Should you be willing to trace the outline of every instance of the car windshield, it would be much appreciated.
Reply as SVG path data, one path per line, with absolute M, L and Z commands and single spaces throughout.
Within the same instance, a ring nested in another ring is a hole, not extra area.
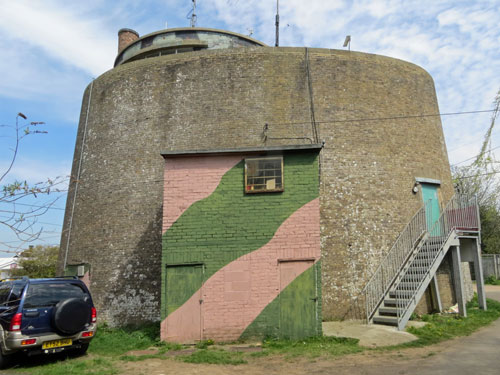
M 27 308 L 53 306 L 57 304 L 61 300 L 72 298 L 83 298 L 87 295 L 81 287 L 75 284 L 61 283 L 43 283 L 39 284 L 30 284 L 26 296 L 24 307 Z

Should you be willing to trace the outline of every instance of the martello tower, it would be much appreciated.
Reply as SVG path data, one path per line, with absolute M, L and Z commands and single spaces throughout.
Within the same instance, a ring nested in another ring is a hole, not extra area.
M 416 117 L 415 114 L 439 113 L 433 81 L 428 73 L 416 65 L 392 58 L 350 51 L 297 47 L 270 47 L 249 37 L 225 31 L 201 28 L 165 29 L 142 37 L 131 29 L 120 29 L 118 54 L 114 68 L 94 80 L 84 92 L 61 244 L 60 272 L 85 274 L 103 318 L 113 325 L 160 320 L 163 189 L 164 185 L 162 153 L 198 150 L 209 151 L 249 148 L 293 147 L 299 145 L 325 143 L 319 154 L 319 196 L 321 249 L 322 309 L 325 320 L 344 316 L 385 253 L 422 203 L 422 196 L 411 191 L 417 180 L 439 181 L 437 192 L 444 203 L 454 194 L 440 117 Z

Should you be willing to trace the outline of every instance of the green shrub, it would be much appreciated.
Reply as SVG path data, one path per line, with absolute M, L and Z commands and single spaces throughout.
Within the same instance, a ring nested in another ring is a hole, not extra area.
M 105 324 L 99 325 L 96 336 L 92 341 L 89 348 L 90 353 L 102 355 L 120 355 L 132 350 L 141 350 L 146 349 L 152 346 L 161 346 L 160 335 L 160 331 L 159 322 L 138 327 L 133 327 L 111 328 Z
M 485 284 L 494 285 L 500 285 L 500 280 L 495 277 L 494 275 L 491 275 L 487 277 L 484 282 Z

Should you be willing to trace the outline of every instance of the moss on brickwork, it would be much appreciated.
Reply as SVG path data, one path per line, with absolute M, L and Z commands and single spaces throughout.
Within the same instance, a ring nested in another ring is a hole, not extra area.
M 242 340 L 267 337 L 272 338 L 283 338 L 296 339 L 320 335 L 322 334 L 321 308 L 321 282 L 320 278 L 321 270 L 320 262 L 319 261 L 299 276 L 282 291 L 259 315 L 246 329 L 241 336 Z M 317 297 L 317 303 L 311 299 Z M 314 316 L 310 316 L 311 312 Z M 316 287 L 314 291 L 314 284 Z
M 411 193 L 416 176 L 440 180 L 443 203 L 451 197 L 453 189 L 440 118 L 431 116 L 418 118 L 414 115 L 439 113 L 433 81 L 424 70 L 410 63 L 382 56 L 343 50 L 308 49 L 309 65 L 304 48 L 256 47 L 175 54 L 131 62 L 112 69 L 96 79 L 87 89 L 83 99 L 72 172 L 61 242 L 60 273 L 66 256 L 68 264 L 88 263 L 92 266 L 91 286 L 101 318 L 111 324 L 137 323 L 160 319 L 161 225 L 164 159 L 160 156 L 161 151 L 210 150 L 244 147 L 260 147 L 303 143 L 315 137 L 311 123 L 311 101 L 318 122 L 319 140 L 326 143 L 322 151 L 320 199 L 324 318 L 329 319 L 343 316 L 400 232 L 422 203 L 420 195 Z
M 318 197 L 318 170 L 317 153 L 306 152 L 284 155 L 284 193 L 244 194 L 244 161 L 239 163 L 225 174 L 215 191 L 208 197 L 195 203 L 185 211 L 163 236 L 162 281 L 162 319 L 167 316 L 165 301 L 165 279 L 166 265 L 194 263 L 204 263 L 204 281 L 230 262 L 261 247 L 271 240 L 279 227 L 289 216 L 307 203 Z M 185 302 L 192 294 L 192 288 L 185 293 Z M 196 180 L 193 175 L 193 184 Z

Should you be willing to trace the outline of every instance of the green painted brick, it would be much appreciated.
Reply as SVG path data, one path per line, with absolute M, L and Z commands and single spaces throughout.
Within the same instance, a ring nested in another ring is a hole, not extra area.
M 322 334 L 321 307 L 321 262 L 318 262 L 300 275 L 281 292 L 259 315 L 247 328 L 239 339 L 246 340 L 266 338 L 284 338 L 297 339 L 320 335 Z M 312 288 L 310 284 L 311 279 L 316 279 L 314 291 L 318 300 L 315 307 L 317 313 L 315 317 L 309 316 L 309 321 L 305 322 L 306 318 L 302 313 L 305 310 L 309 309 L 311 302 L 309 294 L 302 295 L 299 291 Z M 292 318 L 285 321 L 282 320 L 283 313 Z
M 285 191 L 280 193 L 244 194 L 244 161 L 240 162 L 223 176 L 219 185 L 210 196 L 191 205 L 168 230 L 163 236 L 162 279 L 162 302 L 161 311 L 163 320 L 167 315 L 165 302 L 166 294 L 165 282 L 166 278 L 165 272 L 167 264 L 198 262 L 204 262 L 203 281 L 207 279 L 224 266 L 232 261 L 261 247 L 271 240 L 279 226 L 292 214 L 304 205 L 318 197 L 319 187 L 317 175 L 313 172 L 318 170 L 318 156 L 316 152 L 303 152 L 284 155 L 284 181 Z M 184 295 L 185 302 L 192 294 L 191 287 Z M 190 254 L 189 258 L 183 258 L 180 254 Z

